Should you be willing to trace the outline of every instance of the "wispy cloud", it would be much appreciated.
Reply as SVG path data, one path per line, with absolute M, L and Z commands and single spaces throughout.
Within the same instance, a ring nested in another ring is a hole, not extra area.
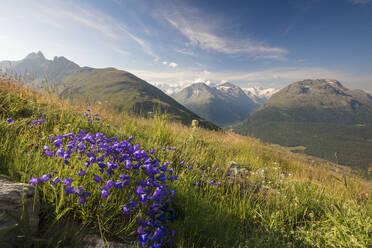
M 127 56 L 128 54 L 128 52 L 127 51 L 115 46 L 112 46 L 111 49 L 116 52 L 124 56 Z
M 59 18 L 64 18 L 68 20 L 72 20 L 89 28 L 99 32 L 103 35 L 110 39 L 117 41 L 123 40 L 128 37 L 136 42 L 143 50 L 147 54 L 152 57 L 157 58 L 157 56 L 151 48 L 151 45 L 131 32 L 129 30 L 125 25 L 125 24 L 102 12 L 92 8 L 71 3 L 65 3 L 62 5 L 44 5 L 40 6 L 41 11 L 43 12 L 48 19 Z
M 164 13 L 163 18 L 183 35 L 188 41 L 188 46 L 196 47 L 208 51 L 212 51 L 224 54 L 228 54 L 232 55 L 243 54 L 258 58 L 275 59 L 281 59 L 289 52 L 285 49 L 280 47 L 270 46 L 263 43 L 248 38 L 234 39 L 226 36 L 220 35 L 215 31 L 219 27 L 214 26 L 201 18 L 193 18 L 187 15 L 183 15 L 180 11 L 175 10 L 172 14 Z

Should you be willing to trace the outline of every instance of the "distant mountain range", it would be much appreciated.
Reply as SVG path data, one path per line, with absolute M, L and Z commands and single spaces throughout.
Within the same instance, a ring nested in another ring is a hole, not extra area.
M 258 108 L 259 105 L 247 96 L 245 92 L 239 87 L 228 82 L 227 82 L 214 86 L 209 86 L 204 83 L 195 83 L 172 95 L 176 100 L 188 108 L 202 117 L 218 125 L 222 126 L 243 120 L 249 116 L 251 112 Z
M 99 103 L 118 110 L 142 115 L 146 116 L 159 108 L 162 113 L 167 112 L 168 118 L 172 120 L 176 120 L 188 125 L 194 120 L 198 120 L 201 126 L 212 129 L 218 129 L 217 126 L 203 119 L 180 104 L 162 91 L 143 80 L 128 72 L 111 68 L 98 69 L 87 67 L 81 67 L 73 62 L 63 57 L 56 57 L 52 60 L 47 60 L 42 53 L 40 52 L 30 54 L 20 61 L 4 61 L 0 62 L 0 67 L 8 73 L 13 74 L 23 75 L 26 80 L 37 85 L 46 80 L 50 83 L 56 86 L 62 96 L 71 98 L 77 100 L 87 99 L 91 102 Z
M 266 141 L 290 147 L 300 147 L 305 153 L 335 161 L 343 164 L 362 168 L 366 168 L 372 164 L 372 97 L 367 93 L 361 90 L 349 90 L 336 80 L 312 80 L 308 79 L 291 84 L 275 94 L 246 120 L 233 126 L 233 130 L 239 133 L 257 137 Z

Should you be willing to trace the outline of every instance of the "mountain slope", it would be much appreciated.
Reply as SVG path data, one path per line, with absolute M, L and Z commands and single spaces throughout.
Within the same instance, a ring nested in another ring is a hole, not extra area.
M 215 125 L 201 118 L 180 104 L 157 88 L 128 72 L 112 68 L 98 69 L 86 67 L 81 67 L 69 60 L 63 57 L 56 57 L 52 60 L 47 60 L 40 51 L 37 53 L 31 53 L 23 59 L 19 61 L 4 61 L 0 62 L 0 66 L 18 74 L 26 74 L 31 77 L 32 82 L 39 88 L 41 82 L 47 79 L 49 83 L 53 83 L 61 93 L 61 96 L 70 98 L 79 101 L 88 99 L 92 103 L 99 102 L 104 105 L 115 108 L 117 110 L 146 116 L 155 110 L 159 110 L 163 113 L 167 113 L 169 119 L 179 121 L 185 124 L 189 125 L 194 119 L 199 121 L 200 126 L 212 129 L 219 129 Z
M 194 112 L 206 119 L 212 122 L 222 126 L 235 122 L 240 121 L 248 117 L 251 112 L 259 106 L 251 100 L 244 92 L 241 88 L 230 83 L 227 82 L 213 87 L 211 87 L 203 83 L 197 83 L 192 85 L 173 95 L 172 95 L 175 99 Z
M 193 119 L 198 120 L 201 126 L 214 129 L 217 127 L 204 120 L 155 87 L 143 80 L 128 72 L 111 68 L 99 69 L 84 67 L 63 79 L 61 83 L 65 85 L 65 88 L 60 95 L 74 99 L 87 98 L 99 103 L 116 109 L 121 112 L 132 112 L 145 116 L 160 108 L 162 113 L 167 112 L 169 118 L 173 120 L 178 120 L 185 124 L 190 124 Z
M 366 169 L 372 161 L 372 156 L 370 152 L 372 148 L 372 97 L 361 90 L 350 90 L 343 87 L 341 83 L 335 80 L 305 80 L 291 84 L 272 96 L 268 102 L 264 104 L 246 120 L 234 126 L 233 130 L 242 134 L 254 136 L 266 141 L 290 147 L 305 146 L 305 153 L 335 161 L 347 165 Z

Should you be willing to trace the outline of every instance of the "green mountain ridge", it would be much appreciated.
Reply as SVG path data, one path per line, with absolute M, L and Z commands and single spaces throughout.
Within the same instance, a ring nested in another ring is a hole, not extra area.
M 220 129 L 216 125 L 200 117 L 154 86 L 126 71 L 110 68 L 99 69 L 87 67 L 81 67 L 73 62 L 63 57 L 56 57 L 52 60 L 47 60 L 40 51 L 37 53 L 31 53 L 22 60 L 18 61 L 4 61 L 0 62 L 0 67 L 14 73 L 18 74 L 31 76 L 32 83 L 36 88 L 42 86 L 42 82 L 46 80 L 56 87 L 62 97 L 66 97 L 81 102 L 87 101 L 92 104 L 97 103 L 110 107 L 122 112 L 144 116 L 150 116 L 152 112 L 160 110 L 161 113 L 167 113 L 169 119 L 182 122 L 183 124 L 190 125 L 193 120 L 198 120 L 200 126 L 210 129 Z
M 313 80 L 309 79 L 293 83 L 272 96 L 268 102 L 264 104 L 246 120 L 235 125 L 231 128 L 237 133 L 254 136 L 266 141 L 290 147 L 304 146 L 306 154 L 316 156 L 356 168 L 368 169 L 372 162 L 372 156 L 370 152 L 372 148 L 372 97 L 364 91 L 347 89 L 339 82 L 335 80 Z

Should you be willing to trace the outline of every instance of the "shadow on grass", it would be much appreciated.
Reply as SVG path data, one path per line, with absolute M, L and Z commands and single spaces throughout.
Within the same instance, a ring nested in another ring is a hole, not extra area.
M 259 204 L 255 197 L 255 193 L 250 192 L 240 200 L 237 196 L 235 205 L 233 202 L 235 194 L 230 192 L 232 195 L 225 194 L 220 196 L 218 193 L 208 192 L 209 196 L 205 198 L 205 193 L 200 192 L 191 189 L 180 193 L 175 201 L 176 210 L 181 217 L 173 224 L 178 231 L 178 236 L 174 247 L 243 247 L 309 247 L 300 240 L 295 240 L 289 233 L 290 231 L 288 227 L 288 232 L 277 230 L 264 231 L 260 223 L 253 218 L 254 212 L 254 205 Z M 241 205 L 241 201 L 251 201 L 245 205 Z

